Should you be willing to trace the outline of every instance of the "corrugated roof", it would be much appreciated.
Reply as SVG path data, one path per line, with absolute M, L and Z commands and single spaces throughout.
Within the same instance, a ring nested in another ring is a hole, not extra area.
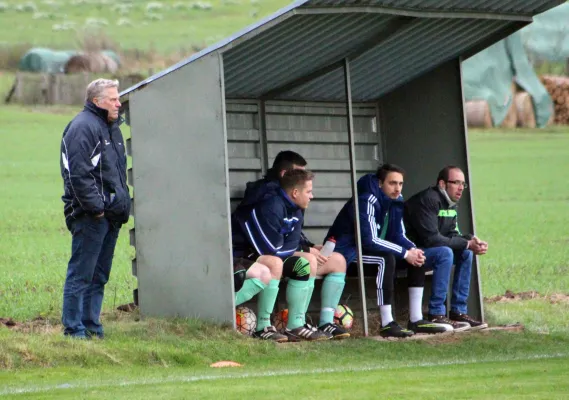
M 485 40 L 515 25 L 520 27 L 527 23 L 528 17 L 564 2 L 563 0 L 458 0 L 454 1 L 418 0 L 383 1 L 379 0 L 300 0 L 231 37 L 153 76 L 121 93 L 125 95 L 207 54 L 218 51 L 223 53 L 226 96 L 230 98 L 257 98 L 340 61 L 353 53 L 355 49 L 368 49 L 351 62 L 353 101 L 372 99 L 395 88 L 410 79 L 452 58 L 463 54 Z M 280 94 L 279 98 L 311 100 L 343 100 L 343 83 L 341 71 L 328 73 L 310 82 Z
M 226 92 L 229 97 L 250 96 L 256 97 L 291 80 L 305 75 L 317 69 L 323 65 L 327 65 L 340 59 L 353 48 L 381 33 L 389 21 L 396 17 L 377 14 L 350 14 L 348 19 L 343 13 L 333 15 L 300 15 L 287 20 L 270 30 L 270 40 L 266 40 L 266 35 L 259 35 L 230 50 L 223 55 Z
M 544 1 L 536 0 L 433 0 L 348 0 L 343 2 L 346 7 L 364 7 L 368 6 L 381 7 L 386 7 L 403 10 L 432 11 L 461 12 L 474 12 L 481 13 L 485 12 L 496 13 L 508 13 L 522 15 L 534 15 L 544 11 L 550 7 Z M 338 2 L 334 0 L 310 0 L 302 6 L 306 8 L 317 7 L 336 7 Z
M 431 69 L 435 66 L 457 57 L 466 45 L 473 43 L 473 39 L 483 39 L 499 32 L 503 27 L 504 21 L 489 20 L 425 19 L 418 20 L 403 33 L 395 36 L 390 40 L 373 48 L 350 64 L 352 97 L 356 101 L 365 101 L 375 99 Z M 278 98 L 285 99 L 294 99 L 330 100 L 344 97 L 343 70 L 339 69 L 283 94 Z

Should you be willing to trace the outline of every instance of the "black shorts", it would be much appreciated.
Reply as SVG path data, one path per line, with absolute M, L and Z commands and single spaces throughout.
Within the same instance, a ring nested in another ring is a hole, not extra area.
M 249 268 L 256 262 L 245 258 L 240 258 L 238 257 L 233 259 L 234 281 L 234 287 L 236 292 L 240 290 L 246 278 L 246 273 Z

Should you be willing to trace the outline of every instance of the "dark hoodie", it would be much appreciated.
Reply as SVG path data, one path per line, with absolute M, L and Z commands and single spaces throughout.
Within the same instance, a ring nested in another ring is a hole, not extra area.
M 83 110 L 68 124 L 63 133 L 60 154 L 60 165 L 61 173 L 64 183 L 64 194 L 62 198 L 64 205 L 64 213 L 67 223 L 83 215 L 97 215 L 104 212 L 107 219 L 120 223 L 128 221 L 131 203 L 126 177 L 127 160 L 124 141 L 119 126 L 122 121 L 108 122 L 108 111 L 95 106 L 92 102 L 87 102 Z
M 406 250 L 416 247 L 410 240 L 406 238 L 402 220 L 403 212 L 403 200 L 402 196 L 395 200 L 388 198 L 379 187 L 377 175 L 373 174 L 367 174 L 359 179 L 357 183 L 360 226 L 361 230 L 362 250 L 363 254 L 371 255 L 379 252 L 392 253 L 398 258 L 404 258 Z M 346 203 L 337 216 L 325 239 L 332 237 L 336 239 L 335 251 L 343 254 L 349 264 L 357 258 L 357 253 L 354 231 L 354 225 L 353 198 Z M 387 227 L 385 227 L 385 221 L 387 221 Z
M 253 182 L 249 182 L 246 184 L 246 188 L 243 199 L 237 207 L 236 212 L 245 207 L 250 208 L 259 202 L 279 194 L 280 186 L 278 179 L 278 174 L 273 169 L 269 169 L 267 175 L 262 179 Z M 315 245 L 306 237 L 301 230 L 300 236 L 299 249 L 305 252 L 309 252 L 309 248 Z M 304 210 L 302 210 L 302 214 L 304 215 Z
M 284 259 L 290 256 L 298 249 L 303 218 L 301 210 L 279 186 L 274 194 L 253 204 L 248 204 L 238 208 L 232 215 L 232 237 L 234 257 L 246 257 L 254 251 L 260 255 L 273 255 Z

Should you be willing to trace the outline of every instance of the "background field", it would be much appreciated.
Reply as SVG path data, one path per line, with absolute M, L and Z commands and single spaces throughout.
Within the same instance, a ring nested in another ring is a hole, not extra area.
M 566 292 L 569 285 L 569 264 L 567 260 L 569 239 L 567 203 L 569 199 L 569 187 L 565 184 L 569 163 L 569 134 L 562 129 L 528 131 L 471 131 L 470 136 L 472 171 L 471 189 L 474 195 L 478 235 L 490 242 L 490 251 L 481 261 L 484 296 L 503 294 L 507 290 L 520 291 L 537 290 L 543 293 Z M 77 110 L 72 108 L 40 108 L 2 107 L 0 111 L 1 168 L 0 177 L 3 187 L 0 196 L 0 274 L 0 316 L 28 319 L 38 316 L 58 316 L 61 304 L 61 289 L 70 248 L 70 239 L 62 217 L 62 190 L 58 159 L 61 130 Z M 128 229 L 122 229 L 112 278 L 107 287 L 105 310 L 131 301 L 132 290 L 135 286 L 130 269 L 131 248 L 128 243 Z M 130 135 L 127 126 L 124 134 Z
M 223 0 L 201 1 L 143 1 L 139 0 L 121 1 L 99 0 L 51 0 L 37 1 L 3 0 L 0 4 L 0 45 L 29 44 L 36 46 L 63 48 L 74 48 L 85 30 L 98 30 L 122 48 L 144 50 L 155 49 L 164 54 L 181 49 L 185 51 L 205 47 L 230 35 L 261 18 L 288 4 L 287 0 Z
M 445 336 L 426 341 L 380 342 L 364 338 L 339 342 L 277 346 L 245 338 L 230 329 L 192 320 L 140 318 L 139 314 L 116 311 L 116 306 L 130 302 L 136 283 L 130 272 L 133 250 L 128 244 L 129 223 L 121 232 L 110 281 L 107 286 L 103 318 L 107 335 L 104 341 L 73 341 L 62 337 L 59 322 L 64 278 L 70 250 L 70 237 L 63 220 L 59 166 L 59 148 L 62 129 L 79 108 L 0 106 L 0 318 L 13 318 L 17 324 L 9 328 L 0 323 L 0 398 L 157 398 L 307 398 L 440 398 L 451 393 L 453 398 L 569 398 L 567 379 L 569 335 L 569 184 L 569 131 L 566 127 L 537 130 L 470 130 L 471 179 L 478 235 L 491 243 L 488 255 L 480 259 L 486 316 L 492 325 L 520 322 L 526 327 L 524 332 L 490 332 Z M 77 49 L 88 39 L 132 54 L 157 53 L 165 57 L 154 68 L 159 68 L 170 58 L 182 57 L 231 34 L 289 3 L 285 0 L 219 0 L 206 2 L 78 0 L 0 1 L 0 67 L 12 64 L 30 45 Z M 209 363 L 228 359 L 243 363 L 242 369 L 212 370 Z M 0 71 L 0 99 L 14 80 L 14 71 Z M 514 299 L 495 298 L 508 290 L 527 293 Z M 97 31 L 98 39 L 84 34 Z

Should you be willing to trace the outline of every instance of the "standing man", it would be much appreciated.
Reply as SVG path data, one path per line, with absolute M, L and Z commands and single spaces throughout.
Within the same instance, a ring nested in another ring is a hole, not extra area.
M 488 247 L 487 243 L 470 234 L 461 234 L 457 221 L 457 206 L 464 190 L 468 188 L 463 171 L 455 166 L 447 166 L 438 173 L 436 186 L 430 187 L 412 196 L 405 204 L 405 221 L 409 235 L 425 253 L 426 259 L 425 266 L 433 268 L 433 277 L 432 292 L 429 304 L 429 320 L 438 323 L 451 323 L 456 330 L 464 327 L 476 329 L 486 328 L 487 324 L 476 320 L 467 314 L 467 299 L 469 294 L 473 254 L 480 255 L 486 254 Z M 456 265 L 454 275 L 451 301 L 450 320 L 446 316 L 446 310 L 445 303 L 449 286 L 452 265 Z
M 64 185 L 63 201 L 66 224 L 72 235 L 72 253 L 68 266 L 64 289 L 62 319 L 65 336 L 84 339 L 94 337 L 103 338 L 104 334 L 100 318 L 105 286 L 109 278 L 114 251 L 120 228 L 129 218 L 131 203 L 126 177 L 127 162 L 124 141 L 120 130 L 118 80 L 97 79 L 87 86 L 85 107 L 67 126 L 63 132 L 60 167 Z
M 415 244 L 406 238 L 402 220 L 404 202 L 401 194 L 404 180 L 404 169 L 392 164 L 384 164 L 373 174 L 364 175 L 357 182 L 357 200 L 359 204 L 359 213 L 362 247 L 362 260 L 367 270 L 372 268 L 377 275 L 377 300 L 381 317 L 380 335 L 384 337 L 398 337 L 403 338 L 411 336 L 415 333 L 440 333 L 453 329 L 449 326 L 431 323 L 423 319 L 422 310 L 422 300 L 425 275 L 423 265 L 425 258 L 422 250 L 416 248 Z M 357 252 L 355 232 L 355 220 L 352 197 L 344 206 L 337 216 L 326 237 L 336 237 L 336 251 L 340 252 L 350 264 L 357 259 Z M 393 320 L 392 305 L 396 264 L 398 260 L 406 260 L 408 272 L 410 319 L 406 330 Z

